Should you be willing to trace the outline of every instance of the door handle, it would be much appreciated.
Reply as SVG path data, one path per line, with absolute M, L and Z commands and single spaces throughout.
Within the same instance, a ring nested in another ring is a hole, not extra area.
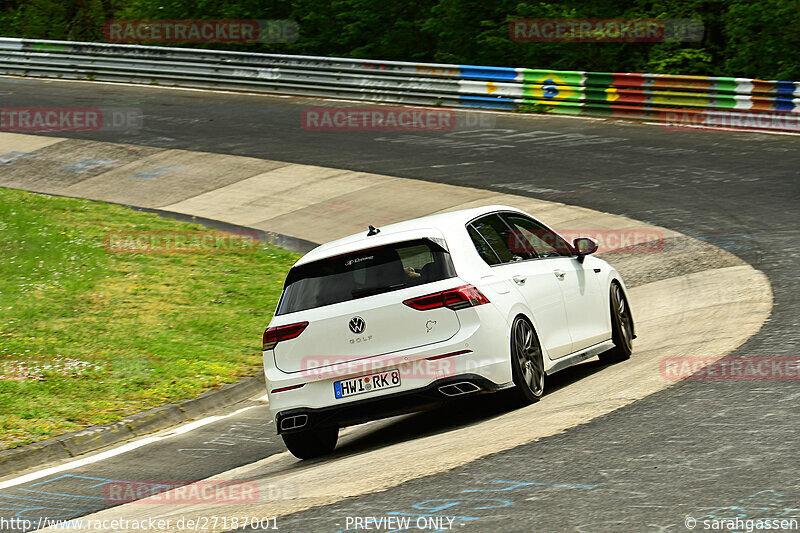
M 512 280 L 518 285 L 524 285 L 526 281 L 527 277 L 517 275 L 512 277 Z
M 565 272 L 564 272 L 560 270 L 555 270 L 553 271 L 558 280 L 563 280 L 565 276 Z

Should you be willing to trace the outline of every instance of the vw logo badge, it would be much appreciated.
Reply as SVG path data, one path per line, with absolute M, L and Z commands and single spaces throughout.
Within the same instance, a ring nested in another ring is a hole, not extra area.
M 364 320 L 360 317 L 357 316 L 352 318 L 349 322 L 349 329 L 355 334 L 360 334 L 364 332 L 366 328 L 366 324 Z

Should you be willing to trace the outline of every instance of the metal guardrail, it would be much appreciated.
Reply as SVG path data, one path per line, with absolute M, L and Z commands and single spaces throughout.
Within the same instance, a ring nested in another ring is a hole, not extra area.
M 157 46 L 0 38 L 0 74 L 250 91 L 301 96 L 330 97 L 363 101 L 543 112 L 575 115 L 584 114 L 609 117 L 653 119 L 677 125 L 705 125 L 753 129 L 800 131 L 800 82 L 768 81 L 744 78 L 625 73 L 607 73 L 370 60 L 253 53 Z

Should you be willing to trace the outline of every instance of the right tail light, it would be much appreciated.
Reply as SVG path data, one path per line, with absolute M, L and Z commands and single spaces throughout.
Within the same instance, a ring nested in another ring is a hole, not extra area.
M 430 310 L 445 307 L 454 310 L 458 310 L 485 304 L 490 303 L 488 299 L 473 285 L 465 285 L 459 287 L 406 300 L 402 303 L 412 308 L 421 311 Z

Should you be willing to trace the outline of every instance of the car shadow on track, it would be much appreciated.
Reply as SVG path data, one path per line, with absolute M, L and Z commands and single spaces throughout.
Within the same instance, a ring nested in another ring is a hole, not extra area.
M 335 452 L 325 458 L 338 458 L 377 449 L 388 445 L 407 441 L 427 436 L 443 433 L 487 421 L 526 406 L 515 395 L 513 390 L 505 390 L 497 393 L 472 396 L 450 402 L 430 410 L 412 414 L 399 416 L 372 423 L 348 438 L 343 438 Z M 580 386 L 580 380 L 601 371 L 608 366 L 597 360 L 592 360 L 561 371 L 547 378 L 545 398 L 547 394 L 569 386 Z

